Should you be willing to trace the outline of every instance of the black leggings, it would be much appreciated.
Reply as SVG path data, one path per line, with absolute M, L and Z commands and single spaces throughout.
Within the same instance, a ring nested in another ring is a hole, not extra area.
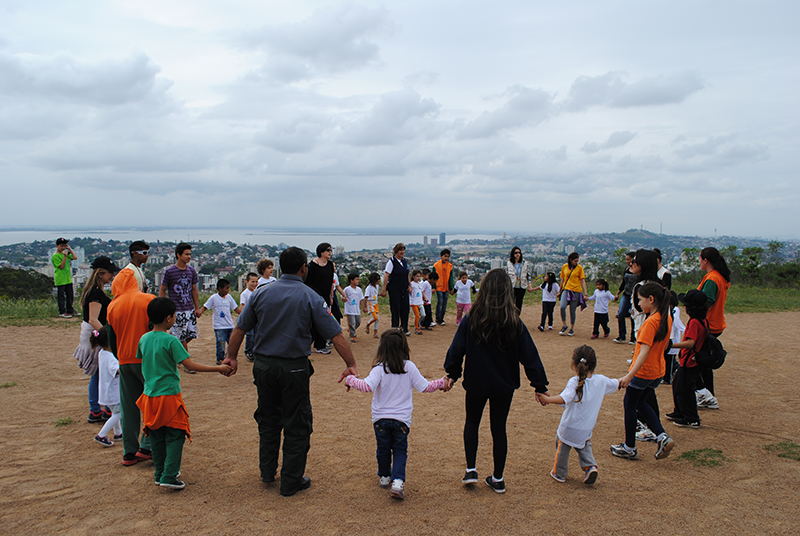
M 714 387 L 714 373 L 713 369 L 709 368 L 703 368 L 700 373 L 697 379 L 696 384 L 696 389 L 699 390 L 706 388 L 711 394 L 715 396 Z M 721 332 L 719 333 L 711 333 L 719 339 L 723 333 Z
M 515 305 L 520 313 L 522 308 L 524 297 L 526 292 L 526 288 L 514 288 L 514 293 Z
M 540 324 L 543 328 L 545 325 L 545 321 L 548 320 L 548 326 L 553 327 L 553 315 L 556 303 L 557 302 L 552 302 L 542 301 L 542 314 Z
M 633 388 L 629 386 L 626 390 L 623 401 L 624 411 L 625 433 L 626 437 L 625 444 L 631 448 L 635 448 L 636 444 L 635 436 L 636 432 L 637 412 L 639 413 L 650 430 L 657 435 L 665 432 L 660 422 L 659 418 L 647 402 L 647 398 L 654 395 L 654 389 L 648 388 L 643 390 Z
M 493 476 L 497 479 L 502 479 L 507 455 L 508 445 L 506 431 L 506 423 L 513 397 L 513 391 L 508 394 L 489 398 L 485 396 L 466 394 L 466 420 L 464 430 L 464 442 L 467 468 L 476 468 L 476 459 L 478 447 L 478 432 L 482 416 L 487 400 L 489 401 L 489 407 L 490 426 L 493 442 L 493 451 L 494 469 Z

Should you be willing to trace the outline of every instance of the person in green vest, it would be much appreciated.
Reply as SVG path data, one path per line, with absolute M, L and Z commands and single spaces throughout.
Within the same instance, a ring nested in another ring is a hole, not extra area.
M 74 295 L 70 262 L 76 259 L 77 257 L 65 238 L 61 237 L 56 240 L 57 252 L 52 256 L 51 261 L 54 267 L 54 281 L 57 291 L 57 300 L 59 312 L 59 316 L 63 318 L 71 318 L 75 312 L 73 306 Z

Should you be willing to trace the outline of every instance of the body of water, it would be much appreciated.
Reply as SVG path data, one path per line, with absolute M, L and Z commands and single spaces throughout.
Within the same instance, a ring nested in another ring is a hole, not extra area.
M 320 231 L 296 232 L 281 230 L 233 229 L 184 229 L 166 228 L 162 229 L 47 229 L 25 230 L 0 230 L 0 246 L 25 242 L 42 241 L 55 241 L 59 236 L 71 239 L 75 237 L 89 237 L 107 240 L 113 239 L 128 242 L 141 239 L 151 243 L 158 241 L 205 241 L 233 242 L 237 244 L 277 245 L 282 242 L 291 246 L 296 246 L 313 251 L 320 242 L 330 242 L 334 247 L 343 245 L 346 251 L 356 251 L 364 249 L 391 249 L 397 242 L 410 243 L 423 243 L 423 234 L 366 234 L 339 231 L 327 232 Z M 447 240 L 481 239 L 490 240 L 502 238 L 499 234 L 448 234 Z M 429 240 L 433 238 L 438 239 L 438 234 L 428 235 Z

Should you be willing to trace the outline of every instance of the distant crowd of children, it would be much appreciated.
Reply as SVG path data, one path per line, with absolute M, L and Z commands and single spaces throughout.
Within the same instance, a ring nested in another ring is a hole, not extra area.
M 476 458 L 479 426 L 485 405 L 489 403 L 495 469 L 484 481 L 497 494 L 507 491 L 503 476 L 507 446 L 505 426 L 514 391 L 520 386 L 519 367 L 521 363 L 541 405 L 558 404 L 564 408 L 556 434 L 556 454 L 550 476 L 559 483 L 567 481 L 569 452 L 575 449 L 586 485 L 596 482 L 599 468 L 593 453 L 591 439 L 604 396 L 624 388 L 624 441 L 609 448 L 614 456 L 634 460 L 640 458 L 636 443 L 645 428 L 656 444 L 655 459 L 668 457 L 675 444 L 661 423 L 654 391 L 663 382 L 672 384 L 674 410 L 665 416 L 681 427 L 700 428 L 696 387 L 703 369 L 696 360 L 711 332 L 706 317 L 709 305 L 706 293 L 696 289 L 679 296 L 648 276 L 657 272 L 654 253 L 639 249 L 634 263 L 640 276 L 633 289 L 632 303 L 641 319 L 635 324 L 635 346 L 627 375 L 613 380 L 595 372 L 599 359 L 593 347 L 583 345 L 571 351 L 569 365 L 574 373 L 560 394 L 553 397 L 547 389 L 548 382 L 536 348 L 525 324 L 520 319 L 512 281 L 505 270 L 492 270 L 484 277 L 480 293 L 464 271 L 445 293 L 456 294 L 456 333 L 443 366 L 448 374 L 434 381 L 426 381 L 412 361 L 407 337 L 403 330 L 391 329 L 379 334 L 380 275 L 371 272 L 364 292 L 358 274 L 349 274 L 343 293 L 350 340 L 356 343 L 363 313 L 368 316 L 365 332 L 380 340 L 372 369 L 367 377 L 346 376 L 346 387 L 373 394 L 372 417 L 377 446 L 378 484 L 397 499 L 405 498 L 406 462 L 413 404 L 412 389 L 424 394 L 438 390 L 449 391 L 462 376 L 467 395 L 464 439 L 467 468 L 462 482 L 468 486 L 478 481 Z M 161 289 L 162 296 L 151 300 L 145 309 L 152 329 L 139 338 L 135 357 L 141 362 L 142 393 L 136 401 L 150 448 L 126 466 L 153 457 L 155 484 L 175 490 L 186 486 L 179 478 L 184 439 L 191 439 L 188 412 L 181 396 L 179 365 L 187 372 L 231 372 L 231 367 L 222 363 L 235 326 L 233 314 L 240 314 L 257 288 L 274 282 L 272 260 L 260 261 L 256 273 L 247 274 L 239 305 L 230 294 L 230 281 L 219 279 L 216 293 L 198 308 L 195 274 L 187 269 L 192 250 L 182 243 L 176 250 L 177 265 Z M 93 440 L 107 448 L 122 439 L 120 381 L 120 364 L 114 353 L 106 327 L 91 331 L 90 344 L 98 353 L 99 401 L 111 414 Z M 444 321 L 444 313 L 434 319 L 431 302 L 443 269 L 439 262 L 432 270 L 411 270 L 409 291 L 415 331 L 419 335 Z M 216 366 L 207 366 L 191 360 L 187 342 L 197 336 L 196 320 L 210 310 L 216 343 Z M 609 303 L 616 299 L 605 279 L 598 279 L 593 294 L 585 299 L 596 302 L 591 340 L 609 336 Z M 542 291 L 542 311 L 538 331 L 553 330 L 553 314 L 562 289 L 551 271 L 537 290 Z M 245 356 L 254 361 L 252 331 L 245 336 Z M 680 319 L 679 302 L 683 302 L 690 319 L 685 328 Z M 448 265 L 449 251 L 444 250 L 441 259 Z

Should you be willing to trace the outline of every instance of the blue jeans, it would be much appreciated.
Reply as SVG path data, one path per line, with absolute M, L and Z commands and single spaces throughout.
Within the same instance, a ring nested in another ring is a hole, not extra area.
M 390 476 L 392 480 L 398 479 L 404 481 L 406 477 L 405 472 L 407 457 L 409 427 L 405 423 L 392 419 L 381 419 L 373 423 L 376 437 L 377 445 L 378 477 Z
M 626 295 L 623 293 L 620 297 L 619 308 L 617 316 L 618 319 L 619 339 L 623 340 L 627 338 L 627 331 L 626 318 L 631 317 L 631 296 Z M 633 326 L 631 329 L 631 340 L 634 340 L 633 331 Z
M 253 339 L 254 329 L 246 333 L 245 342 L 245 349 L 244 351 L 246 356 L 251 356 L 253 353 L 254 344 Z
M 216 351 L 216 359 L 218 363 L 225 359 L 226 345 L 228 343 L 233 330 L 234 329 L 215 329 Z
M 436 307 L 436 322 L 439 323 L 443 322 L 447 307 L 448 295 L 448 291 L 436 291 L 437 300 Z
M 101 407 L 99 403 L 99 371 L 96 371 L 95 374 L 90 377 L 90 381 L 88 390 L 88 394 L 90 409 L 90 411 L 94 413 L 98 413 L 101 411 Z

